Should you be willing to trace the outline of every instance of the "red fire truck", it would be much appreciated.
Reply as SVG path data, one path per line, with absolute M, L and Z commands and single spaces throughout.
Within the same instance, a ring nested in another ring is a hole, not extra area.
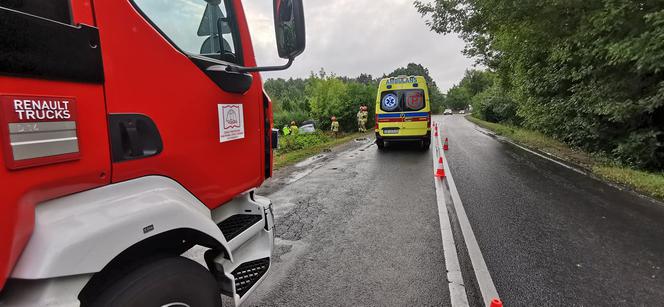
M 272 129 L 271 101 L 263 90 L 260 71 L 286 69 L 305 48 L 305 38 L 302 0 L 273 0 L 278 55 L 289 62 L 282 66 L 257 67 L 242 0 L 0 0 L 0 154 L 3 165 L 0 169 L 0 306 L 221 306 L 221 293 L 240 304 L 261 282 L 270 266 L 273 243 L 273 222 L 271 201 L 253 192 L 272 172 L 272 150 L 277 141 Z M 181 256 L 193 247 L 206 249 L 197 261 Z

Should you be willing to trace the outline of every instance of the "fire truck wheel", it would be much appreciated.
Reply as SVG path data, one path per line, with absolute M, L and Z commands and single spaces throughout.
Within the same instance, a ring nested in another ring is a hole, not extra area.
M 172 257 L 158 260 L 147 264 L 122 277 L 105 290 L 92 305 L 96 307 L 132 307 L 155 306 L 181 307 L 189 306 L 218 307 L 222 305 L 217 283 L 211 273 L 198 263 L 183 257 Z

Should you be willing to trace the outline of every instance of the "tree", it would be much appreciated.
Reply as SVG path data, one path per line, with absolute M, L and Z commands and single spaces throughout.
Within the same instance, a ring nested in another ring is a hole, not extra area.
M 311 116 L 319 122 L 322 127 L 329 127 L 331 120 L 331 116 L 336 116 L 343 131 L 355 131 L 357 127 L 356 113 L 361 105 L 365 105 L 369 107 L 369 111 L 373 113 L 375 97 L 377 89 L 373 86 L 360 83 L 354 81 L 344 82 L 342 78 L 332 77 L 325 78 L 313 78 L 309 80 L 306 90 L 307 95 L 310 99 L 311 112 Z
M 467 70 L 464 75 L 463 79 L 456 85 L 449 89 L 445 97 L 444 106 L 447 108 L 458 110 L 465 109 L 473 103 L 474 97 L 483 92 L 493 85 L 494 81 L 494 74 L 488 71 L 476 70 Z
M 504 110 L 502 120 L 514 122 L 554 137 L 573 146 L 612 157 L 623 164 L 654 170 L 664 170 L 664 38 L 664 1 L 607 0 L 585 1 L 550 0 L 513 1 L 491 0 L 436 0 L 430 2 L 416 1 L 415 6 L 422 15 L 427 17 L 427 23 L 433 31 L 440 33 L 458 33 L 466 42 L 464 53 L 487 66 L 496 76 L 497 89 L 492 87 L 493 94 L 479 97 L 489 98 L 491 110 Z
M 490 71 L 476 70 L 466 70 L 464 76 L 459 85 L 461 87 L 465 88 L 470 96 L 475 96 L 480 93 L 492 86 L 494 80 L 494 76 Z
M 361 74 L 355 78 L 340 76 L 326 72 L 322 67 L 317 73 L 311 72 L 308 79 L 268 79 L 265 83 L 265 89 L 273 101 L 274 119 L 275 125 L 280 127 L 294 119 L 297 123 L 311 119 L 315 120 L 320 128 L 325 130 L 329 129 L 331 116 L 336 116 L 340 123 L 342 130 L 348 132 L 357 130 L 357 120 L 356 115 L 361 105 L 367 106 L 370 114 L 375 114 L 375 104 L 379 79 L 375 79 L 369 74 Z M 441 106 L 444 98 L 429 75 L 428 70 L 421 65 L 411 63 L 406 67 L 395 70 L 391 75 L 423 75 L 428 81 L 430 92 L 430 99 L 436 111 L 435 101 Z M 374 125 L 374 117 L 370 116 L 366 126 L 370 127 Z
M 470 93 L 467 88 L 457 85 L 449 89 L 445 99 L 445 104 L 444 102 L 445 107 L 451 109 L 456 110 L 460 110 L 464 109 L 471 104 L 472 100 L 471 100 L 473 96 Z

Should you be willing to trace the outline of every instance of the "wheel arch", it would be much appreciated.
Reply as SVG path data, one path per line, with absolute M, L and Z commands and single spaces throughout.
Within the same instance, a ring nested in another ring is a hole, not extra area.
M 197 244 L 229 255 L 228 250 L 214 238 L 205 233 L 194 229 L 186 228 L 179 228 L 163 232 L 136 243 L 125 250 L 114 258 L 100 271 L 94 274 L 86 284 L 78 295 L 81 306 L 86 306 L 90 303 L 108 286 L 125 274 L 151 261 L 168 257 L 179 256 Z
M 143 255 L 147 252 L 154 252 L 154 242 L 165 244 L 164 252 L 172 253 L 184 248 L 181 241 L 215 248 L 220 251 L 229 250 L 227 242 L 211 215 L 210 210 L 188 191 L 174 180 L 160 176 L 147 176 L 67 196 L 40 204 L 36 207 L 34 232 L 12 273 L 12 278 L 29 279 L 43 279 L 100 272 L 109 266 L 114 261 L 123 263 L 125 258 L 133 254 Z

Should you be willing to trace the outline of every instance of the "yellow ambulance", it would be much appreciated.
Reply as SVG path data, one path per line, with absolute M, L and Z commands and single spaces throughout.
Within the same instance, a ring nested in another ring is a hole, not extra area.
M 381 79 L 379 86 L 376 101 L 376 123 L 375 127 L 376 143 L 379 149 L 383 149 L 386 142 L 399 141 L 416 141 L 424 149 L 429 148 L 430 142 L 431 113 L 428 88 L 423 76 L 400 76 Z

